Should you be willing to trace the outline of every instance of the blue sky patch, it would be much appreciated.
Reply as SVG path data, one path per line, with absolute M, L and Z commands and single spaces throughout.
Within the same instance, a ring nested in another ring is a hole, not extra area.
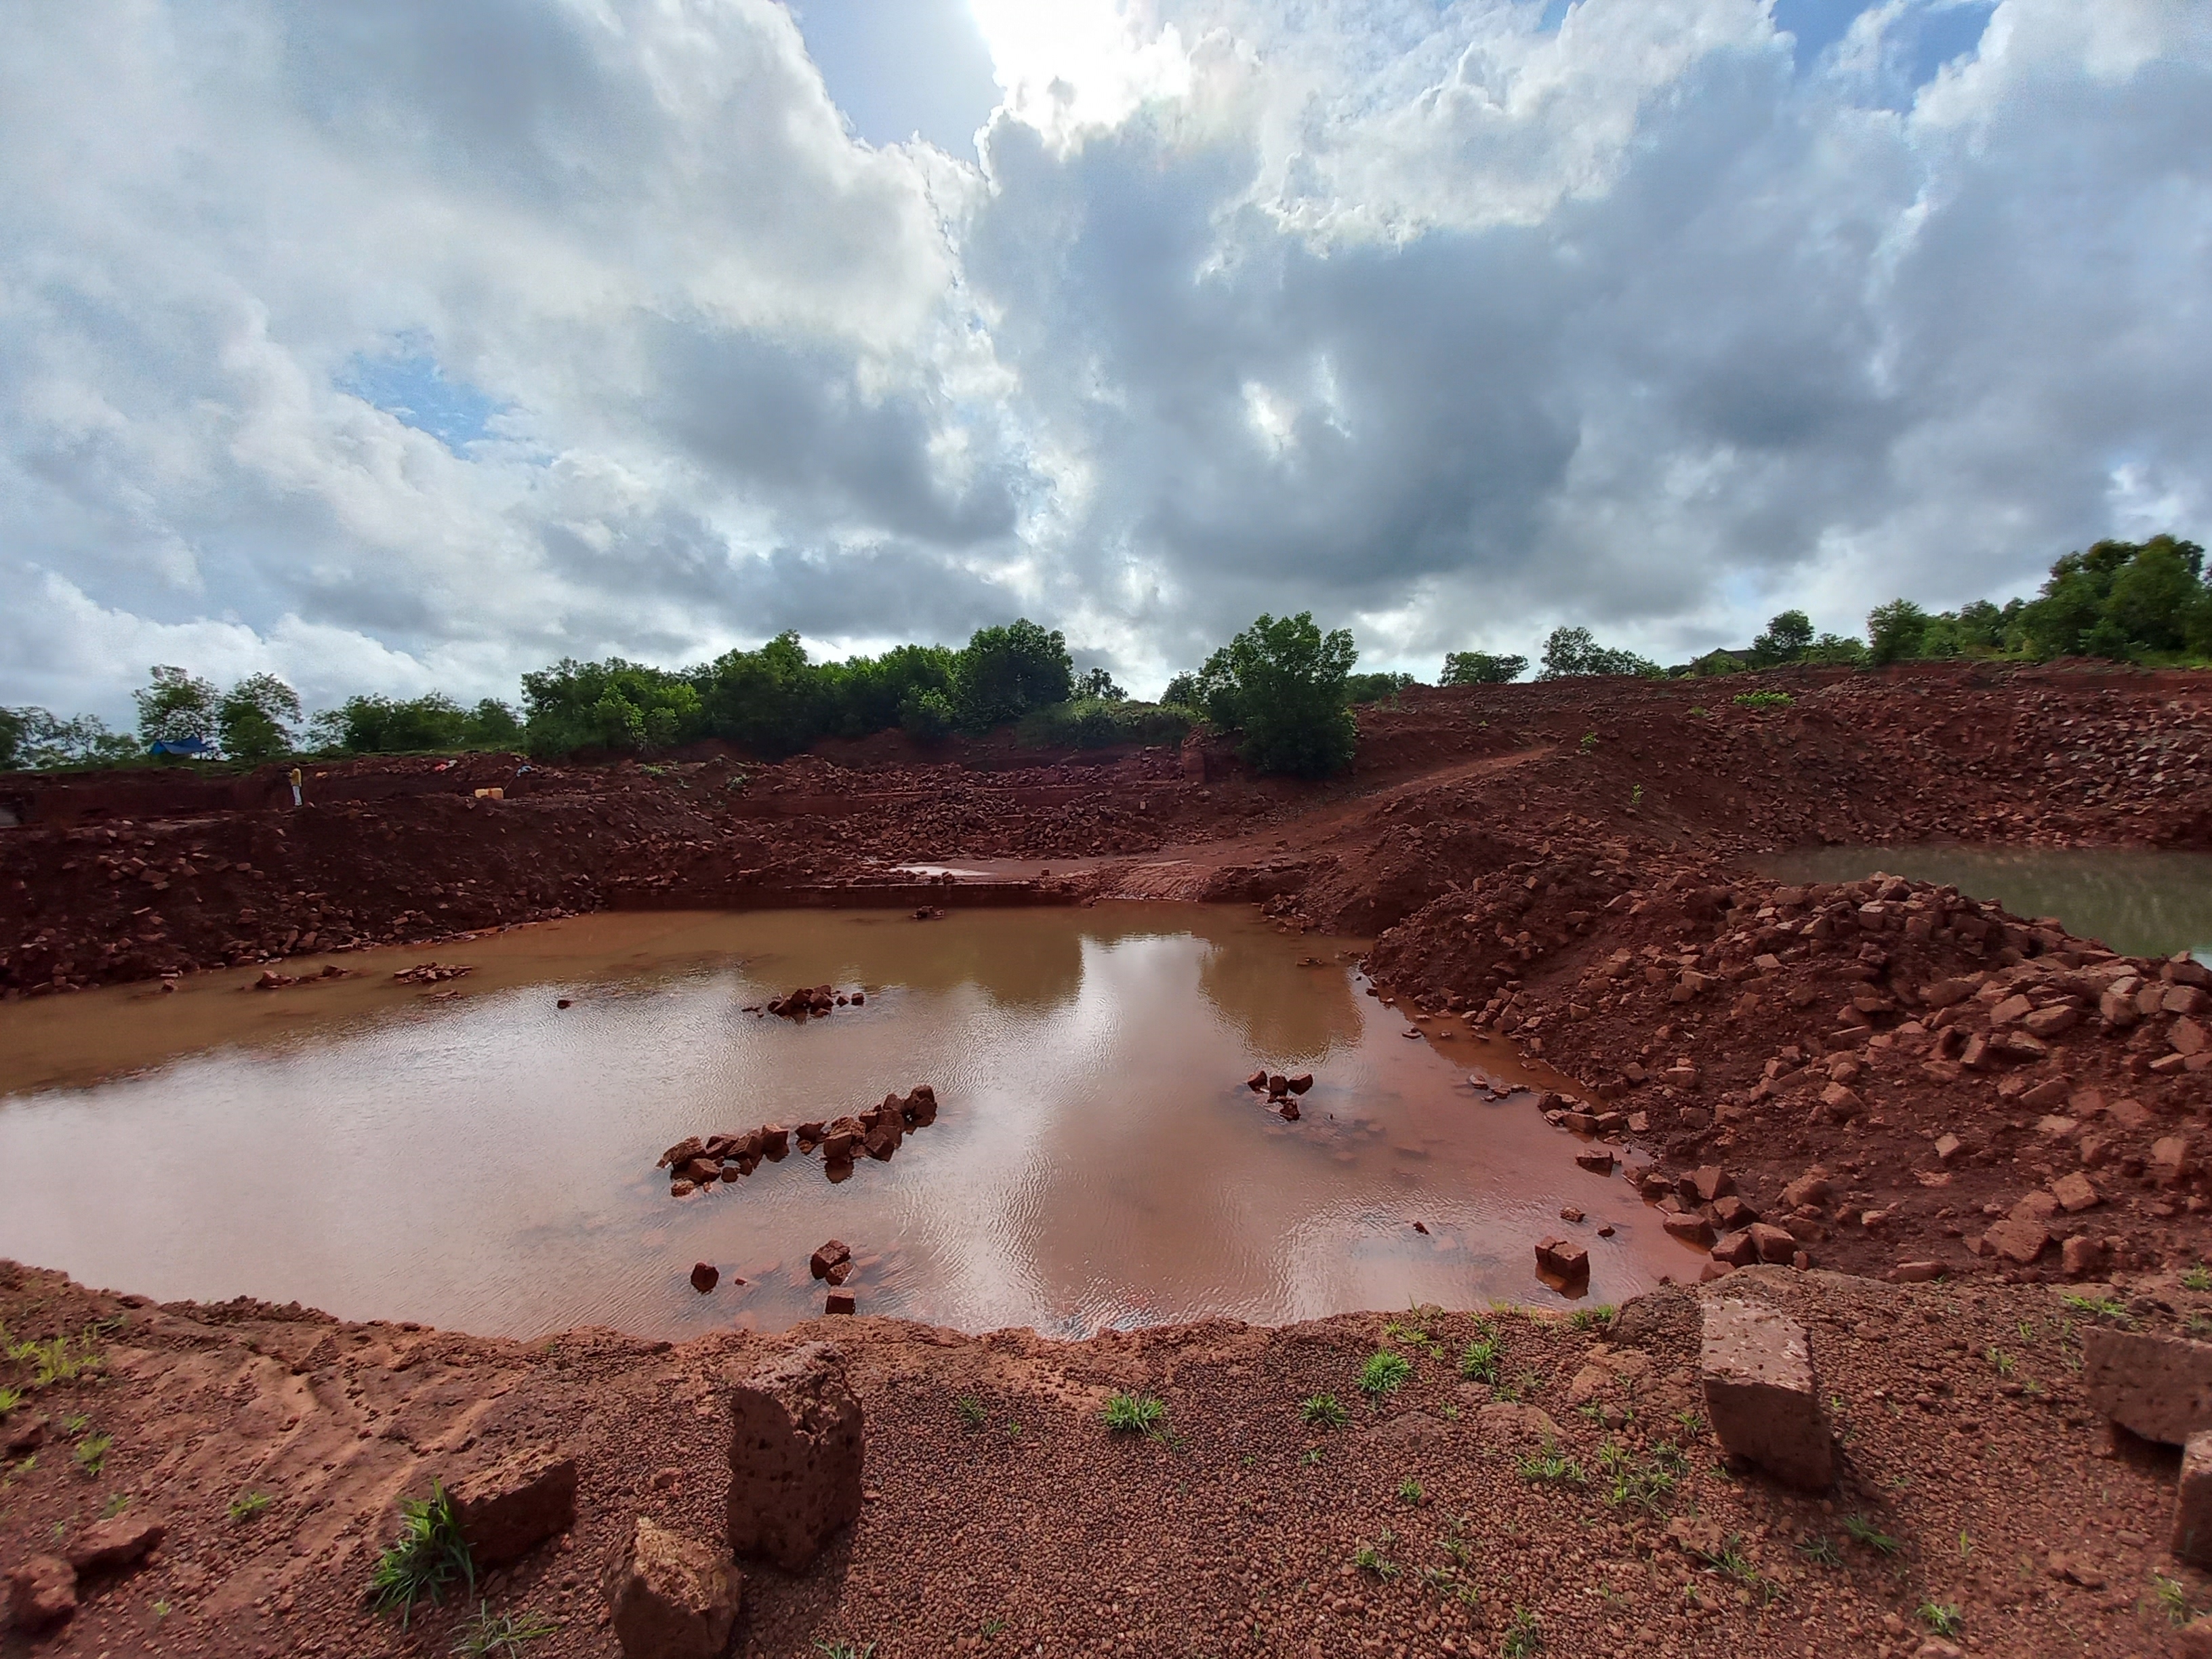
M 463 446 L 487 436 L 489 421 L 501 406 L 471 385 L 447 379 L 435 358 L 423 352 L 375 358 L 356 356 L 338 383 L 341 389 L 360 398 L 404 423 L 436 438 L 458 454 Z

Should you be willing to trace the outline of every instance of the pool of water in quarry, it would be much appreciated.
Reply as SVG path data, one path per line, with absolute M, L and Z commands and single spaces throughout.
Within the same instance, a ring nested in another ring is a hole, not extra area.
M 1245 908 L 1107 904 L 1088 908 L 955 909 L 938 921 L 878 912 L 589 915 L 438 946 L 331 957 L 350 978 L 256 992 L 251 970 L 187 976 L 175 993 L 129 986 L 0 1007 L 0 1254 L 161 1298 L 295 1300 L 336 1313 L 524 1336 L 587 1322 L 674 1337 L 732 1322 L 774 1330 L 823 1310 L 808 1255 L 832 1237 L 852 1246 L 860 1310 L 979 1330 L 1021 1324 L 1058 1334 L 1218 1314 L 1271 1323 L 1350 1310 L 1559 1299 L 1534 1276 L 1533 1247 L 1569 1205 L 1587 1211 L 1592 1301 L 1617 1301 L 1699 1264 L 1618 1181 L 1583 1171 L 1523 1091 L 1492 1101 L 1468 1076 L 1538 1084 L 1503 1044 L 1425 1034 L 1362 989 L 1350 941 L 1281 935 Z M 684 1136 L 836 1117 L 927 1081 L 941 1103 L 936 1121 L 833 1184 L 819 1155 L 762 1163 L 749 1177 L 678 1200 L 653 1160 Z M 744 1010 L 794 985 L 866 988 L 866 1004 L 798 1024 Z M 1316 1075 L 1296 1123 L 1272 1115 L 1243 1082 L 1256 1066 Z M 428 958 L 473 965 L 470 976 L 433 988 L 394 982 L 392 970 Z M 702 1260 L 725 1276 L 707 1296 L 687 1281 Z

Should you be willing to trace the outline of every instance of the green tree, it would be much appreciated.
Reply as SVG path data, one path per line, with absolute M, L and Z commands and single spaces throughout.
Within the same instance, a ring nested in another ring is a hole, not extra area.
M 1539 678 L 1544 680 L 1577 677 L 1634 675 L 1643 677 L 1660 677 L 1666 672 L 1655 663 L 1628 650 L 1599 646 L 1587 628 L 1562 626 L 1554 629 L 1546 641 Z
M 1358 653 L 1349 629 L 1322 633 L 1308 611 L 1291 618 L 1264 615 L 1212 656 L 1194 679 L 1198 705 L 1216 729 L 1241 731 L 1244 738 L 1239 753 L 1259 771 L 1310 777 L 1328 776 L 1350 763 L 1356 745 L 1357 728 L 1349 708 L 1347 682 Z
M 33 710 L 0 708 L 0 771 L 18 770 L 29 765 L 27 757 L 30 744 L 30 718 Z
M 1127 692 L 1115 682 L 1109 671 L 1103 667 L 1095 667 L 1087 671 L 1077 679 L 1074 696 L 1080 700 L 1091 700 L 1113 702 L 1125 701 Z
M 612 657 L 603 663 L 584 663 L 571 659 L 523 676 L 526 737 L 531 753 L 556 756 L 589 746 L 629 752 L 665 747 L 702 735 L 706 726 L 700 691 L 688 677 Z
M 291 751 L 294 740 L 293 726 L 301 719 L 301 706 L 296 692 L 278 677 L 264 672 L 241 679 L 221 700 L 215 713 L 222 751 L 229 758 L 259 763 Z
M 1798 662 L 1813 643 L 1815 633 L 1808 616 L 1802 610 L 1791 609 L 1778 614 L 1771 619 L 1765 632 L 1754 639 L 1750 651 L 1754 661 L 1763 665 Z
M 213 742 L 217 728 L 217 690 L 212 682 L 191 675 L 181 666 L 156 665 L 151 670 L 151 684 L 133 692 L 140 738 L 147 744 L 161 743 Z
M 2137 547 L 2128 562 L 2115 571 L 2103 610 L 2103 619 L 2112 623 L 2130 645 L 2162 654 L 2185 648 L 2191 611 L 2204 597 L 2203 548 L 2162 534 Z
M 1197 674 L 1185 671 L 1171 678 L 1163 692 L 1161 701 L 1164 705 L 1196 709 L 1200 707 L 1200 700 Z
M 1528 658 L 1521 655 L 1495 655 L 1479 651 L 1449 653 L 1443 659 L 1443 667 L 1439 684 L 1445 686 L 1509 683 L 1518 678 L 1528 668 Z
M 1014 623 L 977 629 L 960 655 L 954 701 L 961 726 L 977 734 L 1019 718 L 1034 708 L 1069 701 L 1074 691 L 1074 670 L 1062 635 L 1020 617 Z
M 698 672 L 696 676 L 707 731 L 774 759 L 804 750 L 827 730 L 831 708 L 823 672 L 811 665 L 795 630 L 786 630 L 752 652 L 731 651 Z
M 14 743 L 0 769 L 33 770 L 88 764 L 116 766 L 144 759 L 144 748 L 131 736 L 112 732 L 95 715 L 61 719 L 42 708 L 33 706 L 0 711 L 0 739 L 13 732 Z
M 1923 641 L 1931 618 L 1917 603 L 1901 598 L 1876 607 L 1868 617 L 1869 659 L 1876 665 L 1921 656 Z

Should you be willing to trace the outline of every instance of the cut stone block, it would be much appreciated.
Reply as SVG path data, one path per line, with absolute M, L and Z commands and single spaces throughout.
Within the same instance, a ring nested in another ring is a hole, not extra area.
M 2171 1550 L 2177 1558 L 2200 1566 L 2212 1565 L 2212 1431 L 2191 1435 L 2185 1444 L 2171 1541 Z
M 2118 1425 L 2144 1439 L 2181 1446 L 2193 1435 L 2212 1428 L 2212 1345 L 2177 1337 L 2117 1330 L 2094 1324 L 2083 1330 L 2082 1383 L 2088 1403 Z
M 1715 1299 L 1704 1306 L 1700 1370 L 1707 1419 L 1724 1450 L 1766 1471 L 1784 1483 L 1808 1491 L 1826 1490 L 1835 1480 L 1834 1443 L 1821 1405 L 1807 1331 L 1800 1323 L 1764 1306 L 1743 1301 Z
M 802 1344 L 734 1381 L 731 1396 L 730 1482 L 726 1510 L 728 1543 L 736 1556 L 767 1558 L 787 1572 L 803 1572 L 837 1530 L 854 1521 L 860 1512 L 866 1436 L 863 1408 L 846 1382 L 841 1352 L 832 1344 Z
M 727 1648 L 738 1609 L 744 1580 L 733 1563 L 703 1543 L 681 1536 L 641 1515 L 610 1554 L 602 1577 L 615 1635 L 628 1659 L 721 1659 Z
M 518 1453 L 459 1480 L 451 1491 L 460 1528 L 478 1570 L 499 1567 L 517 1560 L 544 1540 L 567 1529 L 574 1523 L 578 1469 L 574 1458 L 550 1450 Z

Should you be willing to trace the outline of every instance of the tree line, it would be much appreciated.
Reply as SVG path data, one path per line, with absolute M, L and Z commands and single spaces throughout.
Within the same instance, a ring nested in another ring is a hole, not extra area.
M 305 720 L 297 693 L 272 674 L 249 675 L 226 691 L 179 666 L 160 665 L 135 696 L 137 734 L 114 733 L 94 716 L 59 719 L 42 708 L 0 709 L 0 769 L 134 763 L 158 755 L 207 756 L 255 763 L 299 752 L 330 755 L 508 749 L 550 758 L 586 750 L 645 753 L 719 738 L 772 759 L 800 752 L 825 738 L 861 738 L 896 728 L 923 742 L 1009 726 L 1036 745 L 1090 747 L 1178 740 L 1194 723 L 1239 737 L 1241 755 L 1260 770 L 1317 778 L 1348 764 L 1356 738 L 1352 707 L 1394 697 L 1420 683 L 1405 672 L 1354 673 L 1358 653 L 1349 629 L 1325 630 L 1306 613 L 1261 617 L 1193 671 L 1175 676 L 1158 704 L 1131 700 L 1103 668 L 1077 673 L 1062 634 L 1023 618 L 977 630 L 963 647 L 912 645 L 836 662 L 812 660 L 793 632 L 687 669 L 570 659 L 523 676 L 520 707 L 487 698 L 467 708 L 436 692 L 410 699 L 360 695 Z M 2139 544 L 2108 540 L 2057 559 L 2036 598 L 1932 613 L 1902 598 L 1874 608 L 1864 639 L 1817 632 L 1802 610 L 1781 611 L 1752 642 L 1668 668 L 1571 625 L 1555 628 L 1542 646 L 1536 678 L 1705 676 L 1803 665 L 1877 665 L 1904 660 L 1969 658 L 2025 661 L 2086 656 L 2151 665 L 2212 661 L 2212 597 L 2202 546 L 2164 534 Z M 1465 650 L 1444 657 L 1442 685 L 1504 684 L 1528 672 L 1527 657 Z

